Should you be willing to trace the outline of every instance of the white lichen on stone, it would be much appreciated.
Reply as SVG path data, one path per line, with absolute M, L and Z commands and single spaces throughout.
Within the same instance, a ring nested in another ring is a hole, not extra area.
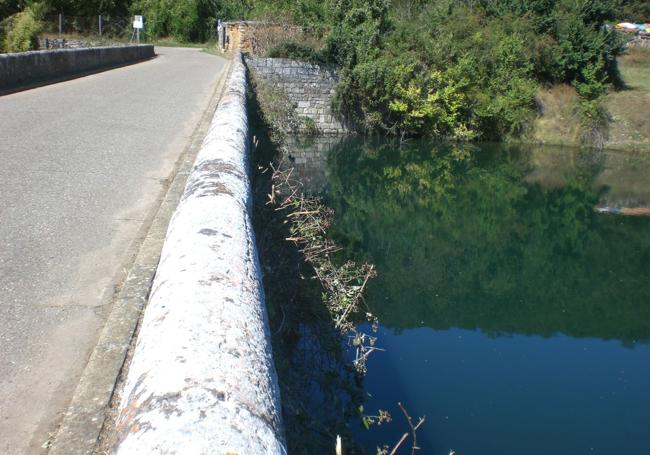
M 259 265 L 251 222 L 251 191 L 248 176 L 248 130 L 246 110 L 246 72 L 239 54 L 233 63 L 233 70 L 178 207 L 171 221 L 123 393 L 113 450 L 117 454 L 275 454 L 285 454 L 278 384 L 270 346 L 270 338 Z

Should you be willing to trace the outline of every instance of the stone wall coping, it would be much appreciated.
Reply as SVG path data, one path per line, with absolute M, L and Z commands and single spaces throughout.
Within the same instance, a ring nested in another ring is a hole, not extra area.
M 278 381 L 271 350 L 270 335 L 260 268 L 251 218 L 252 196 L 248 173 L 249 134 L 246 106 L 246 72 L 240 55 L 236 55 L 226 88 L 187 182 L 183 196 L 171 220 L 122 395 L 111 452 L 118 455 L 162 453 L 204 455 L 213 454 L 286 455 Z

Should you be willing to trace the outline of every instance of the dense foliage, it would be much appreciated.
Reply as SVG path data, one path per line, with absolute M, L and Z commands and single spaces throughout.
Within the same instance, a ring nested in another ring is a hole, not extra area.
M 39 48 L 37 36 L 41 29 L 41 19 L 45 9 L 44 4 L 32 3 L 19 12 L 0 21 L 0 51 L 5 52 L 23 52 Z
M 157 37 L 170 36 L 182 42 L 197 41 L 204 41 L 208 38 L 210 30 L 214 28 L 215 20 L 214 16 L 215 6 L 213 1 L 207 0 L 189 1 L 167 0 L 134 0 L 131 9 L 146 17 L 147 33 Z
M 611 85 L 620 82 L 615 58 L 623 51 L 625 38 L 604 25 L 622 18 L 643 21 L 647 2 L 610 0 L 394 0 L 332 0 L 319 4 L 304 0 L 295 5 L 289 18 L 299 24 L 327 23 L 331 31 L 322 49 L 311 49 L 303 45 L 280 45 L 271 55 L 332 61 L 341 67 L 341 80 L 336 100 L 337 109 L 353 127 L 368 132 L 372 131 L 401 136 L 442 136 L 458 139 L 500 139 L 525 135 L 537 108 L 535 96 L 541 84 L 567 83 L 575 86 L 579 99 L 576 110 L 583 122 L 585 139 L 593 143 L 600 143 L 608 120 L 603 100 Z M 253 5 L 248 13 L 255 14 Z
M 180 41 L 203 41 L 214 35 L 216 20 L 261 19 L 318 27 L 326 38 L 319 49 L 304 43 L 281 43 L 272 54 L 337 63 L 341 68 L 341 80 L 336 101 L 340 114 L 356 129 L 402 136 L 442 136 L 458 139 L 500 139 L 525 135 L 536 110 L 535 95 L 540 84 L 567 83 L 574 85 L 581 101 L 575 109 L 582 119 L 586 138 L 597 141 L 607 121 L 603 100 L 610 86 L 619 82 L 616 58 L 622 51 L 624 39 L 604 23 L 620 19 L 650 22 L 648 1 L 642 0 L 327 0 L 43 0 L 46 10 L 74 15 L 144 15 L 147 34 L 154 37 L 171 37 Z M 37 33 L 38 28 L 28 24 L 27 15 L 4 25 L 5 31 L 19 25 L 16 41 L 25 42 L 24 36 Z M 0 0 L 0 18 L 25 10 L 26 4 L 17 0 Z
M 343 69 L 343 82 L 339 90 L 340 109 L 352 123 L 365 129 L 386 131 L 402 135 L 441 135 L 458 139 L 496 139 L 523 134 L 534 113 L 536 87 L 541 83 L 565 82 L 579 85 L 579 94 L 588 104 L 585 108 L 585 119 L 595 118 L 589 125 L 601 123 L 600 105 L 609 83 L 617 82 L 616 56 L 623 50 L 623 42 L 615 32 L 604 27 L 605 21 L 614 19 L 618 11 L 615 0 L 502 0 L 467 3 L 453 0 L 396 2 L 391 8 L 384 0 L 365 1 L 351 0 L 335 2 L 336 24 L 329 43 L 333 58 Z
M 650 22 L 650 2 L 643 0 L 622 0 L 622 9 L 620 15 L 620 19 L 627 21 L 645 22 L 646 23 Z

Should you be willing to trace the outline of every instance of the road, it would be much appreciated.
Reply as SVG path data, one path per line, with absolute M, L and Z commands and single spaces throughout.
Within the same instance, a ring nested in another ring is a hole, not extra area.
M 57 428 L 98 337 L 127 264 L 134 255 L 149 218 L 158 205 L 177 158 L 185 148 L 218 82 L 225 60 L 196 49 L 156 48 L 157 59 L 23 92 L 0 97 L 0 455 L 43 453 L 41 446 Z

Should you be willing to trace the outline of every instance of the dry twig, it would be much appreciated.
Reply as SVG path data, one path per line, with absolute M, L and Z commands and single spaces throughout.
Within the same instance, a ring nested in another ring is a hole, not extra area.
M 417 432 L 419 428 L 423 425 L 425 421 L 425 417 L 420 417 L 417 424 L 414 425 L 412 419 L 401 402 L 398 402 L 398 405 L 403 414 L 404 415 L 410 430 L 410 435 L 412 439 L 411 448 L 411 455 L 414 455 L 416 451 L 420 450 L 420 447 L 417 446 Z M 409 432 L 405 432 L 390 452 L 389 455 L 395 455 L 404 442 L 409 438 Z
M 278 166 L 271 165 L 273 185 L 268 204 L 276 204 L 275 210 L 287 212 L 286 217 L 289 227 L 289 236 L 285 239 L 294 243 L 307 261 L 313 268 L 316 277 L 323 286 L 325 302 L 334 322 L 335 328 L 343 334 L 347 334 L 356 350 L 355 368 L 360 375 L 366 373 L 366 361 L 369 355 L 379 349 L 374 347 L 376 338 L 359 331 L 352 317 L 357 315 L 364 306 L 363 296 L 368 280 L 376 275 L 375 266 L 368 264 L 358 264 L 348 261 L 340 265 L 334 263 L 332 255 L 342 249 L 327 237 L 327 232 L 332 223 L 334 212 L 323 204 L 320 198 L 304 196 L 300 182 L 292 179 L 292 168 L 285 169 L 281 162 Z M 375 329 L 377 323 L 376 319 L 371 313 L 365 312 L 366 318 Z

